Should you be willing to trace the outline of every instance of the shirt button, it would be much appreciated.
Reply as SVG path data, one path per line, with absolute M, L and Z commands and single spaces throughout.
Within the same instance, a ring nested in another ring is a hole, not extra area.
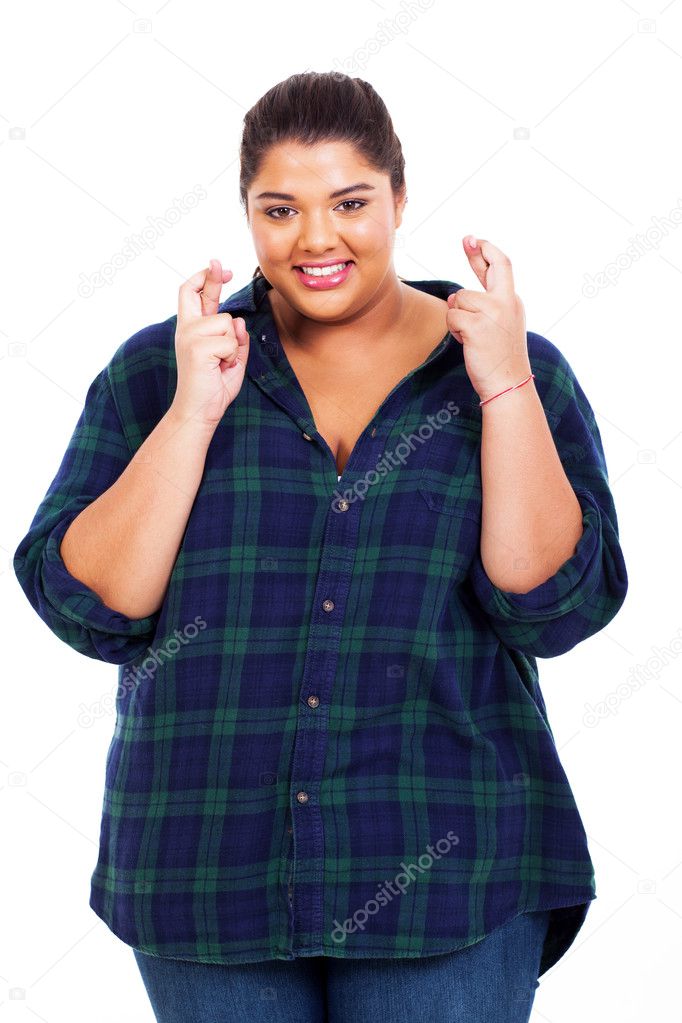
M 335 607 L 334 602 L 330 599 L 325 599 L 322 604 L 323 609 L 327 612 L 330 612 Z
M 287 829 L 288 833 L 292 834 L 293 830 L 292 826 L 288 826 Z
M 346 511 L 350 506 L 349 502 L 344 498 L 340 498 L 336 504 L 336 508 L 340 511 Z
M 304 432 L 302 435 L 304 439 L 308 440 L 308 441 L 312 440 L 312 437 L 308 434 Z
M 307 803 L 309 798 L 308 794 L 303 791 L 299 791 L 296 796 L 297 801 L 302 804 Z
M 319 705 L 319 697 L 315 696 L 316 695 L 312 695 L 307 698 L 307 702 L 310 707 L 315 708 Z

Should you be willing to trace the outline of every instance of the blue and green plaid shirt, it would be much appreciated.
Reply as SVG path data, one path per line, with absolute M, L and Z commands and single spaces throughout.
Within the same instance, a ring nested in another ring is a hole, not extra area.
M 90 907 L 122 941 L 150 954 L 219 964 L 320 955 L 343 957 L 419 957 L 463 948 L 524 911 L 553 909 L 540 972 L 552 966 L 572 943 L 597 892 L 585 832 L 555 745 L 538 680 L 536 659 L 560 656 L 610 623 L 626 598 L 627 578 L 600 434 L 589 402 L 564 356 L 546 337 L 528 332 L 529 360 L 557 449 L 583 510 L 583 533 L 571 558 L 549 579 L 523 595 L 500 590 L 486 576 L 479 553 L 482 498 L 480 467 L 481 409 L 465 369 L 461 345 L 449 334 L 388 394 L 358 439 L 339 482 L 333 453 L 316 428 L 309 406 L 277 336 L 265 277 L 256 277 L 219 307 L 245 319 L 251 342 L 244 385 L 215 431 L 163 605 L 149 617 L 133 620 L 110 608 L 65 569 L 59 543 L 72 519 L 114 482 L 170 405 L 176 387 L 175 316 L 144 328 L 122 343 L 93 382 L 60 467 L 14 557 L 15 572 L 29 601 L 54 634 L 82 654 L 119 665 L 115 728 L 106 761 L 99 857 L 91 879 Z M 444 299 L 461 286 L 445 279 L 405 282 Z

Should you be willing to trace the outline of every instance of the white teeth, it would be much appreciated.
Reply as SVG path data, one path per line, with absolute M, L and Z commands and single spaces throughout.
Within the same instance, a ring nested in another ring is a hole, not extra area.
M 345 268 L 346 262 L 323 268 L 319 267 L 301 267 L 304 273 L 315 276 L 327 276 L 336 273 Z

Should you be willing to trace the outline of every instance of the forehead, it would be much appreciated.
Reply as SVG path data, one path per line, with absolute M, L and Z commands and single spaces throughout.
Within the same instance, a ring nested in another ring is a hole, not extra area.
M 296 188 L 318 192 L 325 195 L 332 189 L 339 188 L 360 180 L 366 181 L 379 188 L 385 178 L 388 182 L 388 175 L 382 175 L 369 165 L 363 155 L 350 143 L 343 141 L 330 141 L 318 143 L 312 146 L 286 140 L 269 147 L 263 158 L 257 174 L 248 190 L 254 193 L 274 187 L 281 191 L 296 193 Z

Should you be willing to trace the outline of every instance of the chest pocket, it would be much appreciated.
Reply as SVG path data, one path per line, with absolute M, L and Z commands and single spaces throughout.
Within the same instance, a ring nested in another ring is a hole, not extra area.
M 481 419 L 461 409 L 458 415 L 436 430 L 426 442 L 425 458 L 418 485 L 420 495 L 432 511 L 469 518 L 480 521 L 482 506 L 482 494 L 480 464 Z

